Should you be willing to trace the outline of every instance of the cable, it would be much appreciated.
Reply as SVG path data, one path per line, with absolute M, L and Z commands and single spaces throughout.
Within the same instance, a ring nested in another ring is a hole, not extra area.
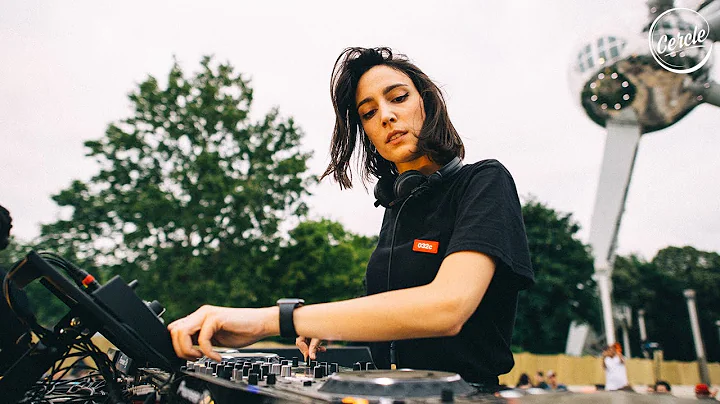
M 125 393 L 117 382 L 115 371 L 107 355 L 101 351 L 92 341 L 90 337 L 77 332 L 72 342 L 67 344 L 61 358 L 55 362 L 44 378 L 36 382 L 35 386 L 28 391 L 21 403 L 49 403 L 53 402 L 74 403 L 119 403 L 124 402 Z M 97 368 L 88 368 L 90 373 L 71 379 L 66 379 L 70 370 L 79 368 L 85 358 L 91 358 Z M 69 359 L 73 359 L 70 363 L 66 363 Z
M 390 252 L 389 254 L 387 276 L 387 291 L 391 291 L 391 272 L 397 228 L 400 216 L 404 207 L 409 200 L 425 191 L 428 188 L 425 186 L 420 186 L 411 192 L 411 193 L 401 204 L 394 222 L 391 240 Z M 397 369 L 396 340 L 394 340 L 390 342 L 390 365 L 392 370 Z
M 65 271 L 81 290 L 87 288 L 89 292 L 93 292 L 101 286 L 93 276 L 70 261 L 56 254 L 48 252 L 39 252 L 38 255 L 48 262 L 54 264 Z

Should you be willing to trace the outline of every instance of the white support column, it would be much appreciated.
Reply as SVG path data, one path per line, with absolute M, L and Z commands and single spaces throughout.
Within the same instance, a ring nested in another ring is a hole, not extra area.
M 700 330 L 696 306 L 695 300 L 696 292 L 692 289 L 685 289 L 684 293 L 687 303 L 691 326 L 698 363 L 701 382 L 710 385 L 709 374 L 706 361 L 704 346 L 701 335 Z
M 612 306 L 610 292 L 610 285 L 609 270 L 605 268 L 601 269 L 596 268 L 593 277 L 598 286 L 603 314 L 603 321 L 606 337 L 606 344 L 610 345 L 615 343 L 614 323 L 612 313 Z
M 632 312 L 629 306 L 625 305 L 621 307 L 622 315 L 622 328 L 623 344 L 624 356 L 628 358 L 632 357 L 629 334 L 629 329 L 632 328 Z
M 644 309 L 640 309 L 637 313 L 638 317 L 638 321 L 640 336 L 641 341 L 643 342 L 647 342 L 647 335 L 644 314 L 645 316 L 645 311 Z
M 638 124 L 634 112 L 628 109 L 623 111 L 619 117 L 607 122 L 607 136 L 590 229 L 589 242 L 593 250 L 595 269 L 595 276 L 598 286 L 602 303 L 606 340 L 607 344 L 612 344 L 616 341 L 611 298 L 612 288 L 611 276 L 617 238 L 641 134 L 641 129 Z
M 645 317 L 644 319 L 645 312 L 644 308 L 637 311 L 638 319 L 638 323 L 640 335 L 641 345 L 641 349 L 644 357 L 648 359 L 649 355 L 646 349 L 642 347 L 642 343 L 643 344 L 647 343 L 647 334 L 645 324 Z

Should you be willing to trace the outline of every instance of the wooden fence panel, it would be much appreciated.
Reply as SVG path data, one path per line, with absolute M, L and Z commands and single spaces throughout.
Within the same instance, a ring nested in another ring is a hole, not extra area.
M 511 372 L 500 376 L 500 383 L 510 386 L 515 386 L 522 373 L 527 373 L 533 382 L 535 374 L 538 370 L 542 371 L 546 374 L 550 369 L 558 373 L 558 382 L 569 385 L 592 385 L 605 383 L 605 377 L 602 365 L 601 358 L 592 356 L 574 357 L 563 355 L 539 355 L 528 353 L 514 354 L 515 366 Z M 692 385 L 700 383 L 700 379 L 697 362 L 663 361 L 660 370 L 660 377 L 672 385 Z M 634 385 L 647 385 L 654 384 L 655 379 L 652 359 L 630 358 L 626 362 L 629 384 Z M 713 384 L 720 384 L 720 363 L 709 363 L 708 367 L 711 380 Z

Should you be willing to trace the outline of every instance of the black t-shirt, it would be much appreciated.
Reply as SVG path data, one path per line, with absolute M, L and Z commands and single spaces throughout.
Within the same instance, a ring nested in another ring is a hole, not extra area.
M 439 186 L 408 201 L 402 210 L 397 226 L 390 279 L 390 289 L 394 290 L 425 285 L 433 281 L 444 258 L 451 253 L 470 250 L 484 253 L 493 258 L 496 266 L 495 274 L 480 304 L 457 335 L 452 337 L 426 338 L 396 341 L 397 368 L 429 369 L 456 372 L 469 382 L 497 383 L 497 376 L 509 372 L 514 365 L 510 345 L 516 310 L 518 292 L 535 283 L 519 199 L 512 176 L 502 164 L 495 160 L 485 160 L 463 167 L 452 177 Z M 401 203 L 385 211 L 377 248 L 370 257 L 366 274 L 367 295 L 388 291 L 388 264 L 393 228 Z M 381 369 L 390 367 L 389 342 L 370 343 L 375 365 Z M 436 254 L 413 251 L 416 240 L 438 242 Z

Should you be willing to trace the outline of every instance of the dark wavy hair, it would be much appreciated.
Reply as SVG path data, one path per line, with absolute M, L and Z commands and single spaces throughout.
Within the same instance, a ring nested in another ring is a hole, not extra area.
M 0 206 L 0 251 L 5 249 L 8 245 L 9 241 L 9 234 L 12 227 L 12 219 L 8 210 L 1 205 Z
M 409 77 L 420 94 L 424 103 L 425 119 L 418 138 L 418 152 L 422 155 L 426 155 L 434 162 L 440 165 L 444 165 L 455 157 L 464 158 L 464 146 L 448 115 L 444 97 L 436 84 L 404 55 L 394 53 L 388 47 L 372 48 L 351 47 L 344 50 L 336 61 L 331 78 L 331 95 L 336 118 L 331 147 L 331 161 L 320 179 L 330 175 L 339 183 L 341 188 L 352 188 L 352 174 L 349 164 L 358 142 L 361 144 L 358 165 L 361 170 L 363 184 L 367 183 L 371 176 L 378 178 L 388 175 L 398 175 L 397 169 L 393 163 L 385 159 L 376 151 L 363 129 L 355 102 L 356 89 L 361 76 L 373 67 L 381 65 L 390 67 L 405 74 Z

